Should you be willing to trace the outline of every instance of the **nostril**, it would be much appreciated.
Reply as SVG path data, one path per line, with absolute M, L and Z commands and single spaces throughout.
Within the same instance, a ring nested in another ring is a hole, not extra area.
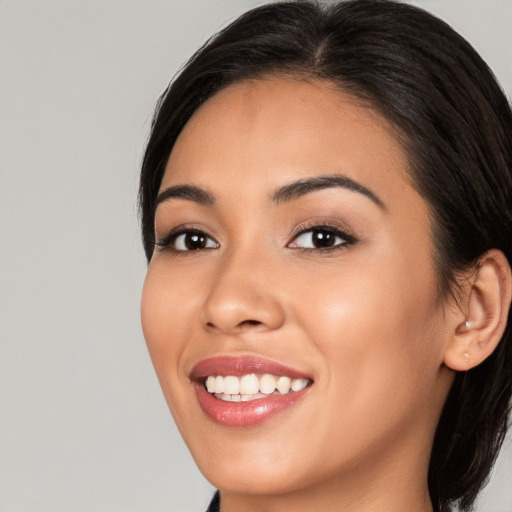
M 263 324 L 257 320 L 244 320 L 237 325 L 237 327 L 250 327 L 258 325 L 259 325 Z M 208 327 L 215 328 L 215 324 L 212 322 L 207 322 L 206 326 Z
M 256 329 L 263 327 L 265 325 L 263 322 L 256 320 L 252 319 L 248 319 L 239 323 L 236 328 L 238 329 L 236 330 L 242 331 Z
M 263 322 L 251 319 L 249 319 L 241 322 L 236 326 L 236 330 L 239 332 L 249 331 L 253 329 L 259 330 L 262 326 L 263 328 L 264 324 Z
M 212 331 L 230 331 L 232 334 L 241 333 L 252 330 L 253 329 L 258 330 L 265 326 L 264 322 L 260 322 L 259 320 L 243 320 L 231 328 L 226 328 L 226 326 L 222 326 L 218 325 L 214 322 L 206 322 L 206 328 Z
M 264 323 L 260 321 L 251 319 L 250 319 L 239 322 L 234 328 L 234 332 L 239 331 L 243 331 L 247 329 L 250 329 L 254 327 L 258 327 L 264 325 Z M 207 328 L 216 330 L 219 327 L 213 322 L 207 322 L 206 325 Z
M 255 326 L 260 324 L 262 323 L 256 320 L 247 320 L 242 322 L 238 325 L 242 326 L 244 325 Z

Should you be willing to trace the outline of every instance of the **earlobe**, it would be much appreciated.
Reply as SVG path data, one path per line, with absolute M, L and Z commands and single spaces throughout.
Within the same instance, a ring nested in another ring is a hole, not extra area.
M 495 349 L 504 334 L 511 302 L 512 286 L 512 278 L 510 266 L 504 254 L 500 250 L 492 249 L 483 255 L 467 280 L 467 288 L 464 294 L 464 300 L 460 304 L 459 316 L 455 322 L 453 333 L 445 351 L 444 364 L 455 371 L 466 371 L 476 366 L 486 359 Z M 465 315 L 461 321 L 460 315 Z

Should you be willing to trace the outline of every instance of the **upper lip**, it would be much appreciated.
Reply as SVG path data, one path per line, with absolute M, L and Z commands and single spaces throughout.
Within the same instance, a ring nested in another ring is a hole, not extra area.
M 190 373 L 191 380 L 198 380 L 212 375 L 231 376 L 241 376 L 252 373 L 257 374 L 270 374 L 280 376 L 287 376 L 291 378 L 302 378 L 312 380 L 310 375 L 298 370 L 289 367 L 281 363 L 261 357 L 249 356 L 217 356 L 204 359 L 200 361 L 195 365 Z

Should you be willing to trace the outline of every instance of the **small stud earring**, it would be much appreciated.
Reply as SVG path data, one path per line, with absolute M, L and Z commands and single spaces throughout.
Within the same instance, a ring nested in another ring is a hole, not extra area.
M 472 324 L 468 321 L 466 321 L 465 324 L 466 328 L 469 329 L 470 329 L 471 325 Z
M 469 362 L 470 358 L 470 356 L 468 352 L 466 352 L 462 355 L 464 355 L 465 361 L 467 363 Z

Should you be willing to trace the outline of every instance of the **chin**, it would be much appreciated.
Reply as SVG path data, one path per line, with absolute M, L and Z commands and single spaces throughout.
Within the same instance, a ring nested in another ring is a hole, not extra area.
M 223 464 L 215 468 L 211 467 L 202 472 L 206 479 L 216 488 L 225 492 L 237 494 L 272 495 L 283 494 L 304 486 L 300 481 L 299 475 L 293 473 L 286 468 L 262 466 L 258 464 L 245 463 L 236 459 L 236 462 Z
M 209 444 L 189 443 L 190 450 L 198 467 L 206 479 L 216 488 L 226 492 L 246 494 L 267 494 L 271 495 L 285 493 L 302 486 L 301 481 L 305 477 L 300 473 L 308 465 L 292 454 L 300 453 L 300 447 L 285 447 L 274 439 L 262 440 L 256 435 L 252 441 L 237 439 L 235 434 L 231 443 L 225 437 L 223 441 Z

